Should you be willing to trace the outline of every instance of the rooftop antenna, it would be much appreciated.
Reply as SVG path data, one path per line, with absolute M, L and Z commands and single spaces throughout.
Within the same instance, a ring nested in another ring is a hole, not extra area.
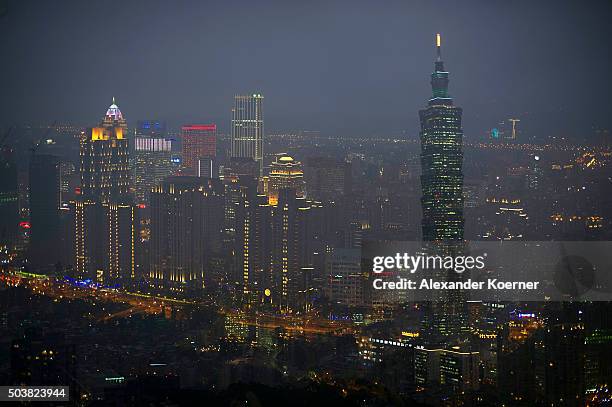
M 436 36 L 437 57 L 437 62 L 441 61 L 441 37 L 440 33 L 437 33 Z

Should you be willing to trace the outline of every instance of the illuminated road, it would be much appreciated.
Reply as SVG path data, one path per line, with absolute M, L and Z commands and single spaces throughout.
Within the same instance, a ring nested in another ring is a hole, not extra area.
M 129 308 L 104 315 L 99 320 L 107 321 L 114 318 L 123 318 L 138 314 L 159 314 L 172 311 L 172 307 L 177 307 L 176 303 L 185 305 L 185 301 L 176 300 L 121 291 L 112 289 L 98 288 L 90 286 L 82 287 L 77 287 L 51 277 L 37 275 L 6 273 L 0 273 L 0 281 L 9 286 L 23 286 L 30 289 L 34 294 L 43 295 L 56 300 L 67 299 L 79 299 L 102 304 L 126 304 Z
M 264 314 L 246 314 L 240 311 L 223 311 L 222 314 L 236 319 L 236 322 L 246 325 L 270 329 L 280 328 L 292 333 L 319 334 L 344 334 L 352 331 L 354 325 L 349 322 L 330 321 L 326 319 L 300 316 L 280 316 Z
M 21 273 L 0 272 L 0 282 L 10 286 L 22 286 L 30 289 L 34 294 L 43 295 L 56 300 L 67 299 L 80 299 L 101 304 L 125 304 L 127 308 L 112 312 L 106 312 L 99 317 L 98 321 L 107 321 L 120 318 L 125 318 L 140 314 L 161 315 L 180 315 L 185 305 L 210 305 L 193 301 L 156 296 L 114 289 L 98 288 L 94 286 L 75 286 L 53 277 Z M 234 318 L 237 323 L 268 329 L 275 329 L 280 328 L 292 333 L 299 333 L 321 335 L 330 334 L 335 335 L 353 332 L 354 326 L 350 321 L 332 321 L 314 316 L 273 315 L 257 313 L 245 313 L 239 310 L 219 310 L 220 314 L 230 318 Z

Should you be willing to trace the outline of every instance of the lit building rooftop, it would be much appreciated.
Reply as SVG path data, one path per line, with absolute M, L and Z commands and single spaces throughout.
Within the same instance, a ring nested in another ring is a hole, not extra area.
M 115 98 L 113 97 L 112 103 L 109 107 L 107 111 L 105 116 L 114 120 L 119 120 L 123 119 L 122 113 L 121 112 L 118 106 L 117 106 L 115 102 Z

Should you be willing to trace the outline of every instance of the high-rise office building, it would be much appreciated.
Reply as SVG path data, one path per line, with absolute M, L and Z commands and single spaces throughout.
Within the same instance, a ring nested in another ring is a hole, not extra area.
M 176 142 L 167 137 L 167 127 L 164 121 L 156 119 L 147 119 L 145 120 L 139 120 L 134 131 L 134 136 L 131 140 L 130 161 L 134 191 L 134 197 L 137 203 L 148 204 L 148 195 L 153 187 L 157 185 L 166 177 L 171 175 L 175 170 L 175 165 L 172 161 L 172 148 L 176 147 Z
M 146 120 L 138 120 L 136 130 L 137 135 L 146 136 L 150 137 L 155 138 L 155 137 L 162 138 L 166 136 L 166 122 L 154 119 L 150 119 Z
M 239 203 L 243 194 L 242 189 L 246 186 L 253 186 L 257 191 L 257 179 L 259 172 L 259 167 L 257 162 L 250 158 L 232 158 L 228 166 L 224 167 L 221 175 L 225 190 L 225 199 L 224 226 L 227 236 L 231 238 L 236 232 L 236 215 Z
M 205 158 L 216 158 L 217 129 L 216 124 L 204 124 L 202 125 L 186 125 L 181 127 L 182 145 L 182 170 L 184 175 L 199 176 L 200 159 Z
M 13 157 L 13 153 L 11 149 L 7 147 L 3 148 L 0 145 L 0 172 L 3 176 L 0 176 L 0 247 L 5 246 L 11 246 L 16 242 L 19 219 L 19 203 L 18 184 L 17 167 Z
M 80 192 L 74 204 L 75 232 L 74 236 L 76 278 L 89 279 L 105 284 L 125 284 L 135 278 L 135 228 L 137 215 L 130 192 L 129 147 L 126 136 L 127 124 L 113 98 L 113 103 L 108 109 L 99 127 L 89 128 L 81 140 L 81 163 L 80 167 L 81 183 Z
M 327 297 L 332 303 L 355 307 L 363 306 L 365 302 L 365 295 L 368 279 L 361 269 L 361 262 L 360 251 L 357 249 L 347 249 L 335 248 L 333 252 L 326 254 L 325 265 L 325 275 L 326 279 L 325 292 Z
M 80 176 L 76 170 L 76 166 L 72 162 L 64 161 L 59 162 L 59 183 L 60 207 L 64 207 L 67 208 L 70 200 L 74 198 L 74 191 L 80 182 Z
M 441 36 L 437 33 L 437 57 L 434 71 L 431 75 L 431 83 L 433 95 L 428 102 L 428 106 L 419 112 L 421 125 L 420 140 L 421 140 L 422 238 L 429 245 L 428 250 L 436 254 L 457 256 L 461 252 L 464 233 L 463 198 L 463 174 L 462 170 L 463 158 L 462 142 L 463 134 L 461 123 L 462 109 L 455 106 L 448 92 L 449 74 L 445 69 L 441 57 Z M 441 294 L 429 305 L 433 308 L 424 314 L 423 328 L 435 337 L 448 337 L 459 334 L 466 324 L 466 314 L 464 293 L 454 292 L 446 295 Z M 443 269 L 434 271 L 438 278 L 446 280 L 460 278 L 459 274 Z
M 277 155 L 270 168 L 268 191 L 268 197 L 272 205 L 276 205 L 278 201 L 279 191 L 283 189 L 289 188 L 296 191 L 297 196 L 302 197 L 304 196 L 304 174 L 302 168 L 301 162 L 294 160 L 294 158 L 284 153 L 282 153 Z
M 496 368 L 496 378 L 500 391 L 502 401 L 510 404 L 514 401 L 521 401 L 526 404 L 536 404 L 536 392 L 538 388 L 538 383 L 544 382 L 542 366 L 536 366 L 536 350 L 542 349 L 543 343 L 542 339 L 538 331 L 542 326 L 541 322 L 534 318 L 522 318 L 518 317 L 498 326 L 496 334 L 497 349 Z
M 311 157 L 306 160 L 305 164 L 304 175 L 306 192 L 306 196 L 310 199 L 322 201 L 333 201 L 337 200 L 339 196 L 344 196 L 350 193 L 352 185 L 351 168 L 351 164 L 347 162 L 338 160 L 330 157 Z
M 267 309 L 284 312 L 300 312 L 308 310 L 312 293 L 311 285 L 313 260 L 309 254 L 312 248 L 309 236 L 315 232 L 309 226 L 313 222 L 309 217 L 313 210 L 305 199 L 297 196 L 295 189 L 284 188 L 279 191 L 278 200 L 275 205 L 271 205 L 266 195 L 257 193 L 257 185 L 255 179 L 243 179 L 238 181 L 238 195 L 235 203 L 234 228 L 235 284 L 239 287 L 241 292 L 237 294 L 243 302 L 253 305 L 259 303 Z
M 54 271 L 55 264 L 61 261 L 62 252 L 61 247 L 62 234 L 60 212 L 60 163 L 57 157 L 44 154 L 33 154 L 30 161 L 29 170 L 30 237 L 29 263 L 32 271 L 48 274 Z
M 135 206 L 131 204 L 108 202 L 101 203 L 96 201 L 85 199 L 76 199 L 74 205 L 74 241 L 76 278 L 95 281 L 107 285 L 127 285 L 136 278 L 136 226 L 138 222 L 138 214 Z
M 256 180 L 259 176 L 259 163 L 252 158 L 248 158 L 232 157 L 228 165 L 223 168 L 223 178 L 232 179 L 232 178 L 244 180 L 249 180 L 254 179 Z
M 245 303 L 251 303 L 256 300 L 258 288 L 263 275 L 269 273 L 270 243 L 265 239 L 270 237 L 269 229 L 270 222 L 265 223 L 257 220 L 269 217 L 270 208 L 266 197 L 257 193 L 257 183 L 255 179 L 248 177 L 233 178 L 234 182 L 227 184 L 226 191 L 229 195 L 226 204 L 233 208 L 232 214 L 226 214 L 227 221 L 234 233 L 234 284 L 240 289 L 235 293 Z M 256 246 L 269 248 L 267 250 L 259 250 Z M 261 258 L 266 252 L 268 259 Z
M 234 98 L 234 106 L 232 110 L 231 137 L 231 157 L 251 158 L 255 160 L 259 163 L 260 171 L 260 175 L 263 175 L 263 148 L 264 126 L 263 103 L 263 96 L 259 94 L 254 94 L 249 96 L 237 95 Z
M 129 190 L 130 186 L 129 153 L 127 134 L 127 124 L 113 97 L 113 103 L 108 109 L 99 127 L 89 128 L 81 140 L 80 162 L 81 185 L 81 194 L 83 198 L 95 200 L 101 203 L 112 202 L 110 201 L 126 203 L 130 201 Z
M 172 174 L 174 167 L 171 160 L 172 152 L 172 142 L 164 138 L 141 136 L 137 133 L 134 142 L 134 157 L 133 161 L 134 183 L 134 187 L 136 202 L 145 204 L 149 202 L 149 195 L 153 187 L 159 185 L 164 179 Z
M 534 357 L 535 363 L 538 398 L 543 401 L 541 405 L 556 405 L 559 400 L 563 400 L 563 404 L 570 406 L 581 406 L 580 400 L 585 393 L 585 348 L 585 325 L 581 323 L 562 323 L 560 324 L 552 324 L 545 329 L 536 332 L 537 338 Z
M 284 312 L 296 312 L 304 309 L 305 302 L 304 293 L 306 286 L 305 276 L 301 267 L 303 263 L 303 248 L 306 240 L 304 231 L 307 213 L 304 199 L 297 197 L 295 189 L 283 188 L 279 190 L 277 205 L 273 207 L 272 218 L 272 275 L 275 282 L 275 288 L 274 292 L 279 309 Z
M 203 157 L 199 159 L 198 164 L 197 176 L 205 178 L 219 178 L 219 169 L 217 163 L 216 157 Z
M 207 179 L 197 177 L 183 176 L 181 177 L 169 177 L 152 191 L 150 205 L 151 215 L 150 258 L 150 269 L 148 273 L 148 282 L 153 289 L 176 296 L 195 295 L 204 288 L 211 262 L 215 256 L 220 253 L 223 224 L 223 186 L 219 180 Z
M 444 68 L 440 50 L 440 35 L 437 34 L 437 58 L 434 71 L 431 75 L 431 84 L 434 96 L 429 100 L 427 108 L 420 111 L 421 130 L 420 134 L 421 144 L 421 159 L 422 173 L 421 177 L 422 193 L 422 208 L 423 214 L 422 225 L 423 241 L 462 241 L 464 229 L 463 206 L 463 174 L 462 170 L 463 156 L 462 145 L 463 133 L 461 124 L 462 112 L 461 108 L 454 106 L 453 100 L 448 93 L 449 74 Z
M 480 356 L 479 352 L 462 349 L 458 346 L 454 346 L 448 349 L 434 347 L 418 346 L 415 349 L 415 358 L 414 362 L 415 376 L 415 383 L 421 390 L 425 389 L 442 388 L 452 393 L 461 392 L 477 389 L 479 385 L 478 374 L 478 367 Z
M 479 352 L 461 349 L 458 345 L 450 349 L 446 349 L 440 353 L 439 367 L 440 371 L 440 384 L 443 386 L 453 390 L 453 392 L 476 390 L 479 386 L 479 366 L 480 356 Z

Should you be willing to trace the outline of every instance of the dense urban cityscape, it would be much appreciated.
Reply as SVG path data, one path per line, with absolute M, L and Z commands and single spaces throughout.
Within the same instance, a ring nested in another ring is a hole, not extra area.
M 43 124 L 0 122 L 0 386 L 68 386 L 70 400 L 57 405 L 96 406 L 291 405 L 430 406 L 595 406 L 612 404 L 612 308 L 609 302 L 581 300 L 582 287 L 572 282 L 562 301 L 470 299 L 460 290 L 429 301 L 410 300 L 403 294 L 377 290 L 365 249 L 374 242 L 424 242 L 425 253 L 462 254 L 468 242 L 515 243 L 612 241 L 612 137 L 608 128 L 591 127 L 587 117 L 582 138 L 532 132 L 522 113 L 506 113 L 479 133 L 464 135 L 463 95 L 453 92 L 453 84 L 466 80 L 452 72 L 456 62 L 446 56 L 445 35 L 431 33 L 431 73 L 423 72 L 419 80 L 430 83 L 431 93 L 419 95 L 421 110 L 404 112 L 419 119 L 420 126 L 386 136 L 328 132 L 316 128 L 270 132 L 265 89 L 238 89 L 232 99 L 220 100 L 228 114 L 223 120 L 171 123 L 162 117 L 136 117 L 122 107 L 121 88 L 87 96 L 100 115 L 86 118 L 87 125 L 59 120 Z M 611 293 L 605 283 L 569 273 L 588 289 Z

